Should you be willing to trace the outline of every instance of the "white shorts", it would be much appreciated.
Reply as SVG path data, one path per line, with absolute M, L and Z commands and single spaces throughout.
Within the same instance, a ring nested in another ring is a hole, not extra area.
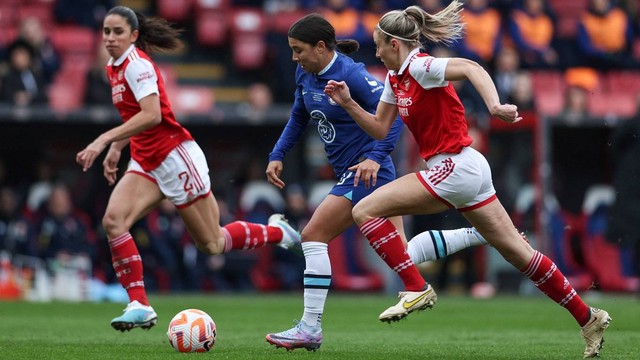
M 458 154 L 441 154 L 431 157 L 427 162 L 427 169 L 417 173 L 418 178 L 432 195 L 450 207 L 463 211 L 469 211 L 480 207 L 496 199 L 496 194 L 493 186 L 490 166 L 484 156 L 473 148 L 466 147 Z
M 140 165 L 133 159 L 129 162 L 127 172 L 132 172 L 146 177 L 157 184 L 163 194 L 169 200 L 178 208 L 183 208 L 188 206 L 197 200 L 208 195 L 210 191 L 211 186 L 207 162 L 203 152 L 196 142 L 190 140 L 182 143 L 172 150 L 162 163 L 156 168 L 149 172 L 144 171 Z

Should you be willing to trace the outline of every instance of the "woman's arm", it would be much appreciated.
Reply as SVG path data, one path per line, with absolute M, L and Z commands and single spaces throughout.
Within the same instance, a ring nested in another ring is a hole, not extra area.
M 155 93 L 145 97 L 138 102 L 142 110 L 124 123 L 103 133 L 84 149 L 77 154 L 76 161 L 83 166 L 83 171 L 87 171 L 92 165 L 100 153 L 110 144 L 115 143 L 121 149 L 128 143 L 128 139 L 132 136 L 142 132 L 160 123 L 161 121 L 161 114 L 159 96 Z
M 447 64 L 445 72 L 445 80 L 450 81 L 469 80 L 481 96 L 492 116 L 510 123 L 516 122 L 522 119 L 518 114 L 517 110 L 517 106 L 509 104 L 501 104 L 499 98 L 496 87 L 492 79 L 485 69 L 474 61 L 462 58 L 450 58 Z
M 397 108 L 395 104 L 390 104 L 380 101 L 377 106 L 376 115 L 372 114 L 363 109 L 356 101 L 352 99 L 348 87 L 344 81 L 338 82 L 330 79 L 327 84 L 324 91 L 329 96 L 337 103 L 344 108 L 347 112 L 358 124 L 362 129 L 377 140 L 381 140 L 386 137 L 397 116 Z

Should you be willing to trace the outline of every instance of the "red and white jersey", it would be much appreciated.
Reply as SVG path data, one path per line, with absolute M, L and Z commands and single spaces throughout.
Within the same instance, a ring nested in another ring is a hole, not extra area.
M 380 100 L 386 103 L 396 104 L 400 115 L 403 121 L 411 131 L 419 147 L 421 157 L 426 160 L 437 154 L 446 153 L 460 153 L 463 148 L 468 146 L 472 143 L 472 139 L 469 135 L 463 107 L 451 83 L 445 80 L 445 70 L 449 59 L 443 58 L 436 58 L 415 49 L 409 55 L 398 72 L 390 71 L 385 81 L 385 87 Z
M 112 90 L 112 101 L 125 123 L 142 110 L 138 101 L 152 94 L 159 94 L 162 118 L 159 124 L 130 138 L 130 149 L 132 158 L 146 171 L 150 171 L 156 168 L 176 146 L 187 140 L 192 140 L 191 134 L 177 122 L 170 106 L 164 86 L 164 81 L 158 68 L 148 55 L 133 45 L 118 59 L 111 59 L 106 67 Z

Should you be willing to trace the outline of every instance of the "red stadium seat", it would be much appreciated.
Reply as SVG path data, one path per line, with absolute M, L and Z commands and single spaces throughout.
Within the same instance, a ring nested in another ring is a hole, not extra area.
M 607 118 L 609 117 L 622 118 L 629 118 L 636 114 L 636 106 L 635 93 L 625 92 L 602 92 L 600 93 L 592 93 L 589 97 L 589 109 L 591 114 L 595 116 Z
M 541 115 L 552 116 L 559 114 L 562 110 L 564 103 L 564 94 L 566 86 L 564 82 L 562 73 L 558 71 L 532 71 L 531 74 L 532 85 L 535 96 L 535 101 L 537 109 Z
M 232 39 L 233 45 L 232 47 L 234 63 L 237 68 L 245 70 L 256 69 L 263 65 L 266 57 L 267 49 L 266 38 L 267 22 L 267 17 L 261 10 L 250 8 L 239 8 L 234 11 L 232 17 Z
M 603 74 L 605 85 L 608 90 L 613 93 L 640 93 L 640 71 L 610 71 L 610 72 Z
M 13 27 L 18 25 L 17 17 L 16 12 L 14 7 L 9 4 L 0 3 L 0 28 L 3 29 L 10 27 Z
M 564 91 L 565 87 L 565 83 L 563 78 L 563 74 L 559 71 L 531 71 L 531 77 L 532 85 L 534 92 L 546 91 L 550 90 L 554 92 Z
M 302 10 L 284 10 L 282 11 L 278 11 L 272 14 L 270 23 L 270 29 L 276 33 L 283 34 L 288 34 L 289 29 L 296 21 L 308 13 Z
M 227 10 L 230 6 L 231 0 L 195 0 L 194 4 L 196 13 L 198 13 L 203 10 Z
M 214 106 L 214 97 L 211 88 L 202 86 L 178 86 L 170 97 L 170 101 L 173 109 L 177 115 L 203 114 L 211 111 Z
M 229 15 L 227 11 L 223 10 L 202 10 L 197 12 L 195 20 L 196 30 L 196 38 L 198 43 L 205 46 L 219 46 L 227 44 L 229 24 Z
M 56 81 L 50 85 L 48 91 L 49 105 L 53 110 L 61 112 L 67 112 L 76 110 L 82 107 L 83 103 L 86 84 L 84 75 L 74 79 L 67 76 L 62 76 L 58 75 Z
M 181 22 L 189 20 L 192 10 L 194 0 L 157 0 L 157 7 L 158 15 L 168 21 L 175 22 Z
M 0 47 L 6 47 L 16 39 L 18 32 L 18 30 L 16 26 L 8 27 L 0 26 Z
M 557 115 L 562 111 L 564 104 L 564 93 L 557 91 L 539 91 L 535 93 L 535 97 L 536 109 L 540 115 L 545 116 L 553 116 Z
M 93 54 L 95 51 L 96 41 L 99 41 L 95 32 L 91 29 L 85 27 L 74 25 L 62 25 L 60 26 L 56 26 L 53 30 L 52 39 L 54 47 L 61 53 L 62 57 L 70 53 L 76 53 Z
M 45 29 L 50 27 L 54 22 L 54 14 L 53 10 L 54 2 L 47 2 L 42 1 L 38 2 L 27 3 L 22 5 L 17 9 L 17 17 L 19 22 L 29 17 L 33 17 L 38 19 L 42 24 Z

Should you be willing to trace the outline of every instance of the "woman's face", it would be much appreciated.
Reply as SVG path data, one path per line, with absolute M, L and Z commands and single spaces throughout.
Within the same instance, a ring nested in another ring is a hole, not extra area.
M 321 65 L 322 59 L 320 49 L 320 43 L 317 45 L 312 45 L 290 37 L 288 39 L 289 45 L 292 50 L 292 60 L 300 65 L 302 69 L 308 72 L 317 73 L 321 71 L 323 67 Z
M 131 25 L 127 22 L 125 18 L 116 14 L 111 14 L 105 18 L 103 26 L 103 41 L 109 55 L 115 59 L 118 59 L 129 47 L 133 43 L 138 39 L 138 30 L 132 31 Z
M 399 66 L 397 63 L 397 51 L 394 50 L 392 43 L 396 39 L 392 39 L 388 42 L 385 41 L 386 36 L 381 34 L 381 31 L 375 30 L 373 34 L 373 39 L 376 46 L 376 57 L 380 59 L 387 69 L 396 71 L 399 70 Z

